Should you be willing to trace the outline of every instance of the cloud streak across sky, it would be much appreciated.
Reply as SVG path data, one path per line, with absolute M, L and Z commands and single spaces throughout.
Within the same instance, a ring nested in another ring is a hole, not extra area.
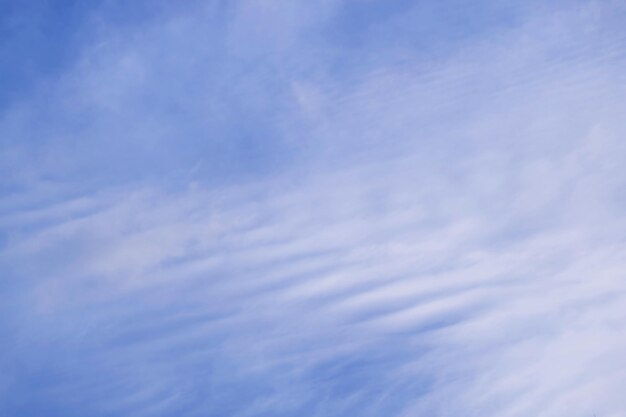
M 2 22 L 5 92 L 0 98 L 0 296 L 0 414 L 10 416 L 319 416 L 618 417 L 626 410 L 621 388 L 626 385 L 626 259 L 624 190 L 626 83 L 625 7 L 616 1 L 503 2 L 331 0 L 281 2 L 253 1 L 195 1 L 184 4 L 101 1 L 83 7 L 63 1 L 8 7 Z

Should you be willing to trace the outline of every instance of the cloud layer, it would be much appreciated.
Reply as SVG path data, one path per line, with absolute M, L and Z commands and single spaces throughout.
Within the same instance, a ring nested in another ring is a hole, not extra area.
M 330 0 L 312 4 L 305 2 L 196 2 L 188 8 L 165 6 L 128 24 L 115 19 L 111 3 L 96 10 L 80 33 L 91 36 L 62 71 L 13 101 L 0 117 L 2 187 L 0 313 L 0 411 L 5 415 L 90 416 L 498 416 L 621 416 L 626 406 L 620 391 L 626 381 L 626 300 L 623 184 L 625 83 L 623 8 L 618 2 L 565 2 L 549 7 L 531 3 L 459 8 L 458 2 L 398 2 L 398 6 Z M 426 26 L 433 15 L 440 24 Z

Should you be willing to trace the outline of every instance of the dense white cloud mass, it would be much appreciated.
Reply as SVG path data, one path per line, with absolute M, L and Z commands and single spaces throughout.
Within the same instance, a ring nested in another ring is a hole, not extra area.
M 0 118 L 2 188 L 0 273 L 0 414 L 11 416 L 318 416 L 617 417 L 625 414 L 626 358 L 626 231 L 624 190 L 626 85 L 625 8 L 618 2 L 574 2 L 460 6 L 456 1 L 380 3 L 330 0 L 319 2 L 196 2 L 188 8 L 164 6 L 148 18 L 113 24 L 107 7 L 92 13 L 81 31 L 89 39 L 66 69 L 8 103 Z

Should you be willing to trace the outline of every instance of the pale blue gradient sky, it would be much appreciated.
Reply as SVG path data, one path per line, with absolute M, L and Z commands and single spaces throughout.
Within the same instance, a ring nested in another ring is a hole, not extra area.
M 375 416 L 559 417 L 622 416 L 626 403 L 621 392 L 626 383 L 626 259 L 624 190 L 626 85 L 626 7 L 617 1 L 396 1 L 375 0 L 130 2 L 90 1 L 0 2 L 0 416 Z

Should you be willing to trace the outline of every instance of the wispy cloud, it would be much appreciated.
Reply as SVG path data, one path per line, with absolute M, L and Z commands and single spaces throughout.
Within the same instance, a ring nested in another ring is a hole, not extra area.
M 626 160 L 622 111 L 625 104 L 623 6 L 608 2 L 564 3 L 552 8 L 511 6 L 496 10 L 485 7 L 484 29 L 475 24 L 446 35 L 427 32 L 443 50 L 433 55 L 400 36 L 426 9 L 409 1 L 398 10 L 368 3 L 358 27 L 334 28 L 357 4 L 335 1 L 283 5 L 249 1 L 224 6 L 216 2 L 198 2 L 189 10 L 167 8 L 139 24 L 121 27 L 105 22 L 78 61 L 47 87 L 15 102 L 1 117 L 0 133 L 5 139 L 0 156 L 6 176 L 0 212 L 2 234 L 0 330 L 0 410 L 8 415 L 260 416 L 264 415 L 373 416 L 619 416 L 626 406 L 620 391 L 626 377 L 624 317 L 626 313 L 622 166 Z M 389 39 L 371 39 L 389 30 Z M 445 7 L 430 12 L 444 17 Z

